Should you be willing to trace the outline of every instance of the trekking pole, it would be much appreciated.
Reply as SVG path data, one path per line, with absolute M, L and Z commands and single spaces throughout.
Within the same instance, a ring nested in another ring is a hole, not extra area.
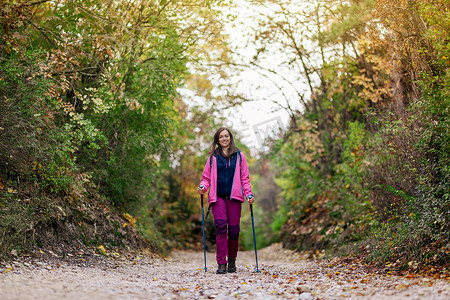
M 256 244 L 255 231 L 254 222 L 253 211 L 252 204 L 250 204 L 250 209 L 252 224 L 253 234 L 254 246 L 255 250 L 256 266 L 256 272 L 258 273 L 260 272 L 258 267 L 257 250 Z
M 203 202 L 203 194 L 201 194 L 201 202 L 202 218 L 202 222 L 203 240 L 204 255 L 204 259 L 205 269 L 204 267 L 205 272 L 207 271 L 206 262 L 206 255 L 205 238 L 205 221 L 204 217 Z M 200 187 L 202 187 L 201 185 Z

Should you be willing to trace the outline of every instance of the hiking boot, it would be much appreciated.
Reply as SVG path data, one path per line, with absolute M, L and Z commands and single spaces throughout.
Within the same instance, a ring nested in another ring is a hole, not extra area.
M 216 272 L 216 274 L 226 274 L 227 272 L 227 268 L 226 270 L 227 265 L 225 264 L 220 264 Z
M 228 264 L 228 273 L 235 273 L 236 271 L 235 259 L 229 259 Z

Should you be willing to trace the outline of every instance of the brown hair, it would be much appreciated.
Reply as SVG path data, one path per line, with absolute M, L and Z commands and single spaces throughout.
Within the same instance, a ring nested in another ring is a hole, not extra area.
M 212 155 L 214 155 L 218 154 L 218 150 L 220 147 L 219 140 L 219 136 L 222 131 L 227 130 L 230 136 L 230 143 L 229 147 L 228 156 L 230 156 L 234 153 L 237 152 L 237 149 L 234 142 L 234 138 L 233 135 L 230 130 L 226 127 L 220 127 L 216 132 L 214 135 L 214 138 L 212 143 L 210 147 L 210 152 L 208 152 Z

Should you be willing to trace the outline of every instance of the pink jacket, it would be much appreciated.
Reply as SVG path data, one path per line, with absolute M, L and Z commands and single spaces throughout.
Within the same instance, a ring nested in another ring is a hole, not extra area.
M 249 178 L 248 166 L 244 155 L 239 150 L 238 154 L 238 158 L 236 162 L 236 167 L 234 175 L 231 193 L 231 198 L 244 202 L 245 198 L 252 194 L 251 185 Z M 204 168 L 200 185 L 204 186 L 205 192 L 209 187 L 208 202 L 213 203 L 217 201 L 217 158 L 214 156 L 210 156 L 206 163 Z M 212 159 L 212 163 L 210 163 L 210 159 Z

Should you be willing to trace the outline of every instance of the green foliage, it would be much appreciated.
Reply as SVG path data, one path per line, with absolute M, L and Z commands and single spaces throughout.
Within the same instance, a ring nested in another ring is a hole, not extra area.
M 61 111 L 61 103 L 47 93 L 52 88 L 54 81 L 48 78 L 40 69 L 48 63 L 42 51 L 30 51 L 19 54 L 14 54 L 0 64 L 1 81 L 0 86 L 0 108 L 2 116 L 0 122 L 2 133 L 1 154 L 3 163 L 0 167 L 3 173 L 13 171 L 30 176 L 39 177 L 44 183 L 49 185 L 49 189 L 59 191 L 67 188 L 70 181 L 71 174 L 77 170 L 75 153 L 83 143 L 92 147 L 97 147 L 98 137 L 92 137 L 90 123 L 86 122 L 84 127 L 77 126 L 77 122 L 82 122 L 81 118 L 76 118 L 68 122 L 64 122 L 64 115 Z
M 370 181 L 380 185 L 374 191 L 374 201 L 382 220 L 388 220 L 387 224 L 378 226 L 375 232 L 376 236 L 384 242 L 374 254 L 374 258 L 383 257 L 387 259 L 401 255 L 403 259 L 420 262 L 427 262 L 435 264 L 448 264 L 449 255 L 443 247 L 450 239 L 449 217 L 448 213 L 450 205 L 449 198 L 449 131 L 450 121 L 448 111 L 449 103 L 448 85 L 450 81 L 447 65 L 441 63 L 448 57 L 449 49 L 442 44 L 450 28 L 448 14 L 435 10 L 438 3 L 433 4 L 424 2 L 419 5 L 418 13 L 429 22 L 429 28 L 420 38 L 429 40 L 431 44 L 423 44 L 418 48 L 420 65 L 413 62 L 407 68 L 415 69 L 420 75 L 420 80 L 414 82 L 421 89 L 421 96 L 413 99 L 400 118 L 392 113 L 373 118 L 378 126 L 379 138 L 375 137 L 372 151 L 378 155 L 374 157 L 374 167 Z M 428 60 L 432 52 L 436 59 Z
M 278 233 L 274 228 L 273 230 L 270 222 L 273 217 L 259 205 L 253 205 L 254 216 L 255 236 L 257 249 L 261 249 L 270 245 L 278 240 Z M 253 229 L 252 228 L 251 217 L 248 206 L 248 203 L 244 203 L 241 224 L 240 243 L 245 249 L 250 250 L 254 249 Z
M 280 173 L 276 181 L 283 189 L 283 209 L 289 208 L 279 236 L 286 246 L 301 249 L 320 248 L 359 242 L 381 242 L 372 254 L 374 258 L 426 261 L 437 264 L 448 263 L 449 256 L 445 246 L 450 239 L 449 198 L 449 88 L 449 59 L 448 36 L 449 28 L 448 5 L 440 1 L 413 1 L 414 5 L 397 14 L 398 8 L 385 1 L 355 1 L 335 5 L 334 16 L 324 14 L 325 19 L 332 23 L 328 31 L 318 30 L 316 42 L 332 51 L 342 51 L 342 56 L 323 57 L 322 68 L 318 76 L 321 80 L 302 113 L 296 116 L 285 136 L 272 147 L 274 161 L 279 162 Z M 398 58 L 393 66 L 389 60 L 392 53 Z M 347 52 L 348 47 L 353 47 L 354 53 Z M 384 20 L 375 19 L 382 14 Z M 304 59 L 300 53 L 297 60 Z
M 450 222 L 448 211 L 450 207 L 449 194 L 449 173 L 448 166 L 449 162 L 448 147 L 450 122 L 447 112 L 450 103 L 447 97 L 443 97 L 440 88 L 436 89 L 433 81 L 428 81 L 429 86 L 423 86 L 424 93 L 422 97 L 410 105 L 407 112 L 407 117 L 401 120 L 380 119 L 380 134 L 385 142 L 375 146 L 374 151 L 381 153 L 375 161 L 372 180 L 383 183 L 379 192 L 383 197 L 377 197 L 376 205 L 382 217 L 390 221 L 390 226 L 377 228 L 376 234 L 386 240 L 386 244 L 396 244 L 403 245 L 397 252 L 388 247 L 381 248 L 378 254 L 402 252 L 407 253 L 409 259 L 425 261 L 424 252 L 418 251 L 416 247 L 425 248 L 430 247 L 438 248 L 450 239 Z M 439 263 L 449 258 L 442 249 L 436 251 L 433 261 Z
M 138 220 L 137 227 L 155 248 L 165 248 L 162 240 L 178 234 L 176 227 L 165 229 L 173 220 L 167 217 L 172 210 L 180 213 L 176 221 L 186 221 L 194 210 L 190 193 L 178 194 L 182 180 L 171 189 L 167 183 L 178 171 L 174 166 L 181 160 L 178 156 L 179 147 L 186 147 L 186 141 L 180 141 L 178 134 L 185 135 L 187 121 L 178 115 L 177 109 L 184 105 L 178 93 L 187 72 L 187 62 L 200 53 L 192 49 L 213 39 L 221 40 L 221 26 L 216 22 L 218 2 L 214 1 L 199 1 L 194 5 L 188 1 L 161 3 L 157 1 L 65 1 L 31 3 L 19 1 L 1 6 L 0 89 L 0 190 L 16 181 L 24 182 L 24 186 L 35 184 L 36 193 L 48 193 L 55 197 L 63 197 L 73 206 L 90 195 L 89 188 L 101 192 L 101 199 L 107 199 L 119 209 L 132 213 Z M 116 235 L 122 235 L 121 222 L 115 222 Z M 21 195 L 26 192 L 23 187 L 17 192 Z M 195 153 L 193 163 L 201 155 Z
M 200 246 L 200 204 L 195 188 L 208 155 L 205 150 L 217 125 L 225 122 L 213 108 L 218 102 L 240 103 L 249 99 L 236 94 L 225 70 L 231 67 L 228 44 L 223 40 L 219 8 L 230 2 L 210 1 L 145 1 L 65 1 L 29 3 L 18 1 L 0 7 L 0 191 L 0 238 L 9 246 L 28 246 L 25 224 L 48 226 L 65 218 L 66 205 L 73 208 L 74 220 L 81 221 L 80 236 L 86 244 L 98 246 L 99 238 L 89 233 L 91 218 L 79 208 L 92 201 L 101 207 L 105 199 L 137 218 L 136 229 L 157 249 Z M 438 264 L 448 263 L 448 243 L 450 239 L 450 89 L 449 6 L 445 0 L 430 1 L 419 0 L 395 3 L 384 0 L 357 0 L 301 5 L 271 1 L 274 16 L 258 20 L 261 28 L 251 36 L 258 51 L 248 64 L 263 74 L 275 74 L 296 91 L 303 105 L 301 113 L 288 102 L 286 107 L 291 117 L 290 129 L 271 147 L 271 163 L 277 171 L 276 178 L 283 199 L 272 201 L 278 194 L 275 184 L 262 176 L 254 177 L 255 191 L 263 201 L 254 208 L 258 247 L 263 247 L 281 238 L 285 245 L 299 249 L 323 248 L 368 241 L 380 242 L 372 257 L 389 260 L 394 257 Z M 178 93 L 184 81 L 210 104 L 189 109 Z M 188 76 L 188 69 L 198 58 L 207 61 L 221 60 L 213 69 Z M 244 213 L 242 239 L 244 247 L 254 247 L 249 214 Z M 273 50 L 283 54 L 280 72 L 262 66 Z M 116 240 L 125 235 L 122 220 L 115 219 L 111 224 Z M 296 90 L 294 81 L 303 82 L 309 89 L 310 99 L 305 99 L 303 90 Z M 222 78 L 220 92 L 216 91 L 212 78 Z M 51 208 L 57 198 L 65 202 L 61 209 Z M 102 195 L 87 202 L 93 190 L 101 191 Z M 295 81 L 284 75 L 286 69 L 293 70 Z M 250 165 L 266 170 L 249 157 Z
M 287 210 L 285 206 L 282 206 L 277 212 L 273 222 L 271 225 L 272 230 L 276 233 L 278 234 L 281 229 L 282 225 L 286 222 L 287 218 Z

